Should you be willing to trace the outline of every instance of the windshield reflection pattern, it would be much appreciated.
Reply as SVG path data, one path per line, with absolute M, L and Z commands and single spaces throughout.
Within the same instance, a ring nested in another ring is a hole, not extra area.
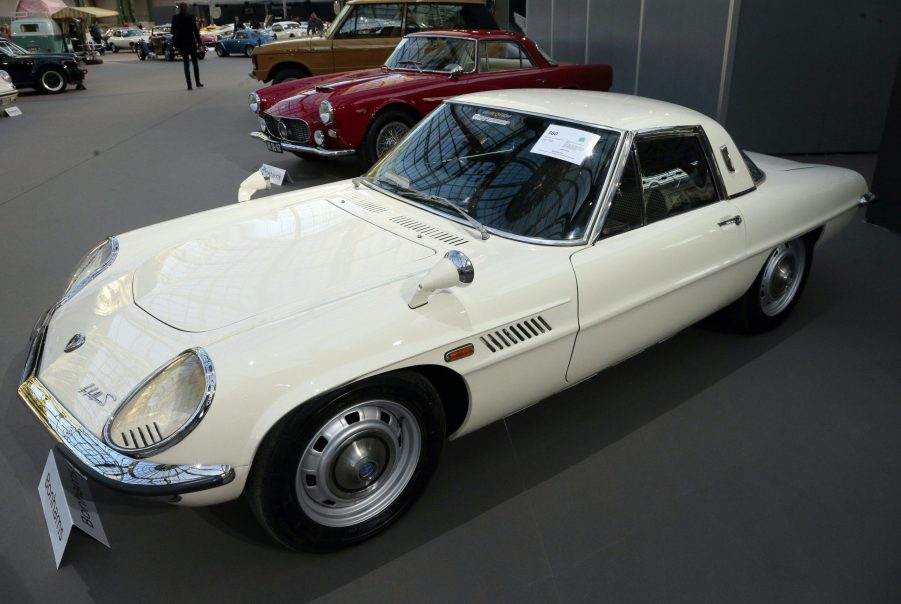
M 576 241 L 585 237 L 620 135 L 616 132 L 535 115 L 450 103 L 434 111 L 380 164 L 369 173 L 370 182 L 401 195 L 405 194 L 398 184 L 425 194 L 444 197 L 492 230 L 517 236 L 554 241 Z M 559 130 L 576 137 L 569 149 L 579 149 L 579 139 L 585 141 L 581 156 L 564 159 L 543 154 L 536 144 Z M 429 207 L 458 219 L 451 212 L 426 202 Z
M 385 63 L 388 68 L 428 71 L 435 71 L 448 73 L 461 70 L 465 73 L 475 71 L 475 40 L 437 36 L 418 36 L 403 39 Z

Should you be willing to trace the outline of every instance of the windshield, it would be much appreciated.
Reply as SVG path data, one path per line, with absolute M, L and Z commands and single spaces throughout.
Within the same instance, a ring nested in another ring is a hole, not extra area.
M 389 69 L 405 69 L 423 71 L 449 72 L 454 71 L 472 72 L 475 67 L 475 41 L 467 39 L 433 36 L 417 36 L 402 39 L 385 64 Z
M 9 42 L 5 42 L 0 46 L 0 50 L 4 51 L 5 54 L 9 56 L 22 55 L 32 54 L 23 48 L 13 43 Z
M 457 214 L 422 200 L 427 196 L 444 198 L 493 231 L 518 237 L 554 241 L 578 241 L 585 238 L 619 139 L 619 133 L 560 119 L 449 102 L 435 110 L 422 122 L 380 163 L 366 175 L 372 185 L 405 197 L 458 220 Z M 404 194 L 412 190 L 416 195 Z

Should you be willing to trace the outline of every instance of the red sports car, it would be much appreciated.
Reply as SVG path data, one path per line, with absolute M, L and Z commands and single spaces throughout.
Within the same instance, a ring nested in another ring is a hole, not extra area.
M 515 32 L 467 31 L 434 31 L 407 35 L 399 44 L 381 68 L 309 77 L 265 87 L 250 94 L 250 109 L 259 116 L 260 131 L 252 132 L 251 136 L 265 142 L 268 149 L 278 153 L 288 150 L 301 157 L 347 155 L 357 152 L 366 168 L 373 164 L 392 148 L 417 122 L 445 99 L 465 93 L 510 88 L 565 88 L 607 91 L 612 84 L 612 69 L 608 64 L 582 65 L 558 63 L 546 55 L 533 41 Z

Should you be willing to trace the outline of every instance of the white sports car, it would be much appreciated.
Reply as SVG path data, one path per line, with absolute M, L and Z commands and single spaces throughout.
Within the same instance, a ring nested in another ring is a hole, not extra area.
M 742 153 L 719 123 L 683 107 L 631 96 L 570 90 L 516 90 L 468 95 L 448 101 L 419 123 L 387 157 L 360 178 L 229 206 L 108 238 L 78 266 L 63 296 L 37 324 L 19 394 L 58 440 L 64 453 L 93 478 L 125 492 L 166 496 L 185 505 L 214 504 L 246 494 L 257 518 L 276 539 L 291 548 L 329 549 L 359 542 L 388 525 L 410 505 L 436 466 L 445 439 L 463 435 L 575 384 L 725 307 L 752 332 L 773 327 L 787 316 L 802 293 L 815 249 L 848 223 L 869 196 L 863 177 L 852 171 Z
M 109 49 L 116 53 L 122 50 L 136 51 L 136 45 L 141 41 L 149 41 L 150 33 L 137 28 L 124 29 L 114 30 L 106 42 Z

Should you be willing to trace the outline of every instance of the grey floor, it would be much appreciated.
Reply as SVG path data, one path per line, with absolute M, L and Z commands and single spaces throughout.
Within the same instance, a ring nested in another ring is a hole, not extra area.
M 25 116 L 0 120 L 0 598 L 4 602 L 316 601 L 417 602 L 900 602 L 901 591 L 901 237 L 859 220 L 818 253 L 806 292 L 790 321 L 774 332 L 754 337 L 737 334 L 711 319 L 541 404 L 448 445 L 437 475 L 411 512 L 387 532 L 361 546 L 331 555 L 294 554 L 278 548 L 256 527 L 244 500 L 206 509 L 184 509 L 134 499 L 93 487 L 112 549 L 75 534 L 58 572 L 54 564 L 36 488 L 51 441 L 14 393 L 31 327 L 39 312 L 58 297 L 76 260 L 102 237 L 235 201 L 238 182 L 265 161 L 288 169 L 300 187 L 357 174 L 354 161 L 305 163 L 290 155 L 274 156 L 246 135 L 256 124 L 244 101 L 253 86 L 246 58 L 209 58 L 201 64 L 205 89 L 186 92 L 179 64 L 142 62 L 122 53 L 90 69 L 87 90 L 51 97 L 25 93 L 18 104 Z M 872 170 L 872 156 L 818 159 Z

